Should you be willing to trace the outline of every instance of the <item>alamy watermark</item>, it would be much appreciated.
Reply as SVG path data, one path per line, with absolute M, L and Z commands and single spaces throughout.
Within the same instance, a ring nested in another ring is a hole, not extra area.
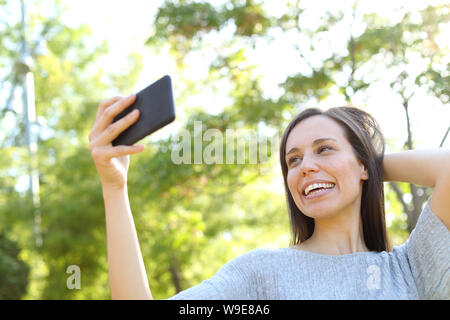
M 277 152 L 279 141 L 278 135 L 272 135 L 262 134 L 258 131 L 250 131 L 242 129 L 227 129 L 223 131 L 214 128 L 204 129 L 204 124 L 200 121 L 194 121 L 193 133 L 185 129 L 181 129 L 177 134 L 173 136 L 170 143 L 171 147 L 171 159 L 174 164 L 205 164 L 209 165 L 216 164 L 263 164 L 268 162 L 271 156 Z
M 366 271 L 369 276 L 366 282 L 366 285 L 368 289 L 373 290 L 377 290 L 381 289 L 381 272 L 379 266 L 375 265 L 371 265 L 367 267 Z
M 81 271 L 79 266 L 75 265 L 71 265 L 67 267 L 66 272 L 68 274 L 72 274 L 67 278 L 66 285 L 69 290 L 77 289 L 81 289 Z

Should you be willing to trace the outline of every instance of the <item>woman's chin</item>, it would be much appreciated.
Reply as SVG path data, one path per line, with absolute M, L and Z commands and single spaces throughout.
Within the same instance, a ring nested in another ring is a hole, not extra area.
M 339 205 L 335 203 L 330 199 L 326 199 L 328 200 L 304 203 L 300 206 L 298 206 L 303 213 L 307 216 L 313 218 L 325 218 L 334 216 L 336 212 L 339 212 Z
M 318 208 L 316 209 L 309 209 L 307 212 L 303 211 L 305 215 L 311 218 L 316 219 L 327 219 L 332 217 L 335 216 L 336 211 L 334 209 L 330 208 Z

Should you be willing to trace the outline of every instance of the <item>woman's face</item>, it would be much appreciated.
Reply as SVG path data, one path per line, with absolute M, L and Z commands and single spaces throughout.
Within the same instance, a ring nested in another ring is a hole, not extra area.
M 342 127 L 335 121 L 326 116 L 318 115 L 307 118 L 296 125 L 290 133 L 286 142 L 286 155 L 285 160 L 288 168 L 287 179 L 288 187 L 295 202 L 300 211 L 312 218 L 329 218 L 340 212 L 354 208 L 357 208 L 359 214 L 362 189 L 362 180 L 368 180 L 368 174 L 364 167 L 357 159 L 352 147 L 346 138 Z M 312 183 L 313 189 L 307 188 Z

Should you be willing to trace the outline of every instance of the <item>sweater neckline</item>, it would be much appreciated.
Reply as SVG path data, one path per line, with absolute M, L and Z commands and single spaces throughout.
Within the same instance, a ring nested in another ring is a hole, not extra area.
M 289 248 L 278 248 L 289 252 L 293 252 L 296 254 L 311 256 L 321 257 L 331 259 L 347 258 L 363 256 L 364 257 L 371 256 L 378 253 L 380 252 L 371 251 L 361 252 L 356 252 L 348 254 L 335 255 L 331 255 L 316 253 L 308 251 L 298 249 L 294 249 L 287 247 Z

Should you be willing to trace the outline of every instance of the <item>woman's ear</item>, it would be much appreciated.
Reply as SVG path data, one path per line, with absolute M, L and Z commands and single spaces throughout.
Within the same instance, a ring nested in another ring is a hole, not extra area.
M 369 178 L 368 173 L 366 169 L 365 168 L 361 174 L 361 179 L 364 180 L 368 180 Z
M 359 165 L 360 164 L 361 171 L 360 178 L 362 180 L 368 180 L 369 178 L 368 171 L 362 163 L 360 161 Z

